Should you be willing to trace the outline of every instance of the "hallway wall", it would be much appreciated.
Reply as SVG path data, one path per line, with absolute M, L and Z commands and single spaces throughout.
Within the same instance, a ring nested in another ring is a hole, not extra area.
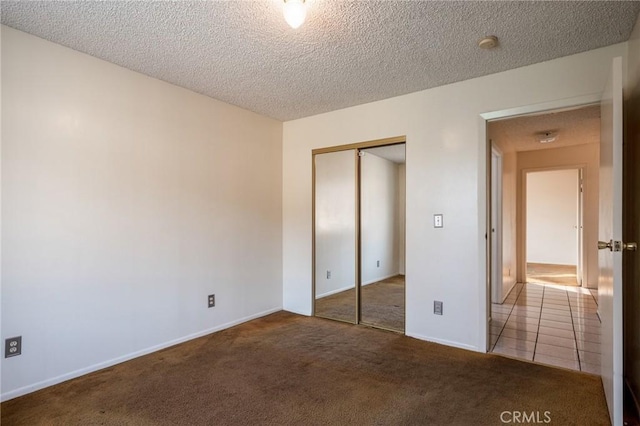
M 517 181 L 518 188 L 524 188 L 523 175 L 524 170 L 538 170 L 554 168 L 569 168 L 579 166 L 584 167 L 583 184 L 584 195 L 583 230 L 585 262 L 583 285 L 590 288 L 597 288 L 598 280 L 598 252 L 597 248 L 598 234 L 599 163 L 599 144 L 592 143 L 567 147 L 523 152 L 519 152 L 517 161 L 518 167 Z M 525 281 L 526 272 L 524 267 L 525 239 L 523 234 L 526 225 L 525 218 L 523 191 L 519 191 L 517 197 L 517 221 L 520 225 L 518 227 L 518 265 L 522 265 L 518 271 L 518 281 Z
M 578 248 L 577 243 L 579 173 L 576 169 L 526 173 L 526 262 L 531 263 L 538 263 L 562 265 L 577 265 Z

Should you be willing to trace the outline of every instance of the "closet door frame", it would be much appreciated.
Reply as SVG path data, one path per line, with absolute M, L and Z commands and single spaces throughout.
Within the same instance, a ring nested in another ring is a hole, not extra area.
M 356 292 L 355 290 L 356 317 L 353 322 L 348 323 L 361 324 L 361 305 L 360 301 L 361 283 L 361 242 L 360 193 L 361 189 L 360 180 L 360 150 L 370 148 L 402 144 L 406 144 L 406 135 L 394 137 L 349 144 L 316 149 L 312 150 L 312 263 L 312 290 L 311 294 L 312 300 L 312 316 L 316 316 L 315 308 L 316 302 L 316 172 L 315 159 L 316 155 L 341 151 L 355 150 L 355 183 L 356 191 L 354 195 L 356 197 L 355 210 L 355 220 L 356 262 L 355 275 Z M 334 319 L 340 321 L 340 319 Z

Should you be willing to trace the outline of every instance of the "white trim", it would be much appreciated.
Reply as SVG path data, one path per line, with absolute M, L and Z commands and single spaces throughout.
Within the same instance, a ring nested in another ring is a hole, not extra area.
M 517 107 L 498 111 L 486 112 L 479 115 L 486 121 L 502 118 L 512 118 L 516 116 L 535 113 L 541 113 L 547 111 L 557 111 L 558 109 L 578 107 L 590 104 L 599 104 L 601 99 L 601 93 L 592 94 L 574 97 L 552 101 Z
M 511 286 L 503 295 L 502 300 L 499 304 L 503 304 L 506 299 L 515 286 L 518 282 L 519 281 L 515 280 L 514 281 L 511 285 Z
M 479 300 L 478 347 L 488 348 L 489 339 L 488 330 L 488 325 L 490 309 L 490 287 L 487 272 L 489 255 L 487 251 L 487 239 L 488 233 L 486 212 L 487 214 L 487 190 L 486 186 L 487 168 L 487 144 L 489 143 L 487 131 L 487 122 L 491 120 L 566 108 L 570 108 L 593 104 L 600 104 L 602 93 L 597 93 L 590 94 L 506 109 L 481 113 L 478 117 L 478 148 L 479 152 L 478 159 L 478 239 L 479 257 L 478 270 Z
M 491 239 L 491 286 L 492 300 L 503 302 L 507 296 L 503 292 L 503 203 L 502 199 L 503 193 L 503 187 L 502 183 L 503 175 L 503 155 L 499 148 L 493 143 L 491 143 L 491 219 L 490 228 L 488 232 Z
M 368 281 L 361 284 L 362 286 L 371 284 L 388 279 L 399 275 L 403 275 L 398 272 L 390 275 L 377 278 L 373 280 Z
M 345 291 L 350 290 L 355 288 L 355 286 L 346 286 L 348 287 L 343 287 L 333 290 L 324 293 L 316 296 L 316 299 L 320 299 L 335 294 Z M 390 275 L 381 277 L 362 283 L 361 286 L 369 285 L 386 279 L 394 277 L 398 275 L 404 275 L 399 273 L 395 273 Z
M 355 285 L 351 285 L 349 286 L 343 287 L 333 290 L 326 292 L 316 296 L 316 299 L 320 299 L 326 297 L 345 291 L 356 288 L 355 287 Z
M 406 336 L 414 338 L 421 340 L 439 344 L 443 345 L 476 352 L 486 353 L 486 350 L 483 349 L 481 350 L 475 346 L 458 342 L 430 337 L 424 336 L 419 334 L 409 333 L 405 333 Z
M 242 323 L 268 315 L 282 310 L 282 307 L 277 307 L 214 327 L 157 345 L 138 351 L 84 368 L 49 379 L 42 381 L 13 390 L 1 394 L 0 399 L 3 402 L 48 387 L 118 364 L 182 343 L 238 325 Z

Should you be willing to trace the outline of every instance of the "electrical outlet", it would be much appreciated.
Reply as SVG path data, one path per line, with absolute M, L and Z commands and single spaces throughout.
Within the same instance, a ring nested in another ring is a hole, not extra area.
M 443 228 L 443 214 L 434 214 L 434 228 Z
M 213 294 L 208 296 L 208 308 L 211 308 L 215 306 L 215 294 Z
M 9 338 L 5 340 L 5 358 L 21 355 L 21 349 L 22 337 L 20 336 Z
M 380 260 L 378 260 L 377 263 L 377 267 L 380 267 Z
M 439 315 L 443 315 L 443 302 L 441 301 L 434 301 L 434 314 Z
M 326 278 L 329 279 L 331 278 L 331 271 L 329 270 L 327 270 L 326 274 Z

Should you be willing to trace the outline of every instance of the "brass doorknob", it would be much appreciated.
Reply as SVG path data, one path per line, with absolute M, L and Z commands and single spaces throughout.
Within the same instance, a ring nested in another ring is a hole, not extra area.
M 622 245 L 624 250 L 635 251 L 637 251 L 637 243 L 633 242 L 631 243 L 623 243 Z
M 608 241 L 610 242 L 598 241 L 598 249 L 600 250 L 609 249 L 611 252 L 613 249 L 613 242 L 612 240 Z

